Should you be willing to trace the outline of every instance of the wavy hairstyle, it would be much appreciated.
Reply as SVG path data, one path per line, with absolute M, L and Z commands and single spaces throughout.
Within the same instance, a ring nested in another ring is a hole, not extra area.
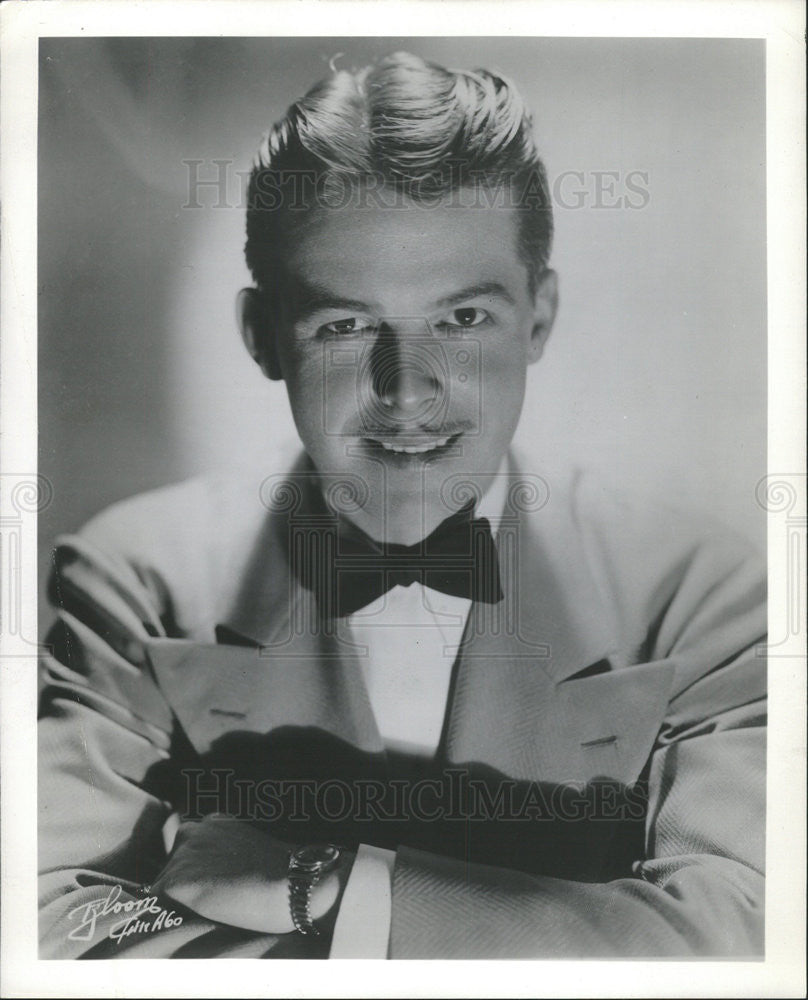
M 531 116 L 515 86 L 504 77 L 482 70 L 449 70 L 408 53 L 396 53 L 356 72 L 339 71 L 314 86 L 264 137 L 251 173 L 248 188 L 246 260 L 258 288 L 270 292 L 277 267 L 282 264 L 285 222 L 294 212 L 317 203 L 337 207 L 356 192 L 385 190 L 420 203 L 473 188 L 481 208 L 504 196 L 521 212 L 518 236 L 519 248 L 532 288 L 548 262 L 552 238 L 552 213 L 545 171 L 534 141 Z

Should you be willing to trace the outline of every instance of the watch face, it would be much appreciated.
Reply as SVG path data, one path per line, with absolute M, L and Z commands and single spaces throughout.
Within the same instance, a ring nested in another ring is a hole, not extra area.
M 314 871 L 333 865 L 339 859 L 340 849 L 333 845 L 310 845 L 301 848 L 294 852 L 293 860 L 297 868 Z

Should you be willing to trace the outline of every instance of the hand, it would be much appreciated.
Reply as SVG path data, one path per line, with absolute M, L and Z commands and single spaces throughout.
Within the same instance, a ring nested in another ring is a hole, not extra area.
M 289 908 L 287 875 L 289 854 L 294 847 L 277 839 L 250 823 L 215 814 L 197 822 L 185 822 L 180 825 L 169 860 L 152 887 L 154 894 L 168 896 L 207 919 L 255 931 L 283 934 L 294 930 Z M 334 906 L 347 880 L 350 865 L 342 861 L 337 868 L 323 875 L 312 891 L 310 911 L 314 920 L 322 919 Z

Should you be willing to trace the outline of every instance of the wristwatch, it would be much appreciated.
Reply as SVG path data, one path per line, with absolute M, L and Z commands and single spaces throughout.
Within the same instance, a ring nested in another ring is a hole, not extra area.
M 312 890 L 322 876 L 336 866 L 341 856 L 341 848 L 332 844 L 305 846 L 292 851 L 289 858 L 288 875 L 290 912 L 295 927 L 300 934 L 317 936 L 320 932 L 313 922 L 310 911 Z

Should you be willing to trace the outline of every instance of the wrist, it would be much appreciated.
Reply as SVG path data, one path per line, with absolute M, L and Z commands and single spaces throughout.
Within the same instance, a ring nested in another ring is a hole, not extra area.
M 310 907 L 311 916 L 314 921 L 324 921 L 329 918 L 336 919 L 340 903 L 345 890 L 356 855 L 353 851 L 342 850 L 336 867 L 322 876 L 312 888 Z

